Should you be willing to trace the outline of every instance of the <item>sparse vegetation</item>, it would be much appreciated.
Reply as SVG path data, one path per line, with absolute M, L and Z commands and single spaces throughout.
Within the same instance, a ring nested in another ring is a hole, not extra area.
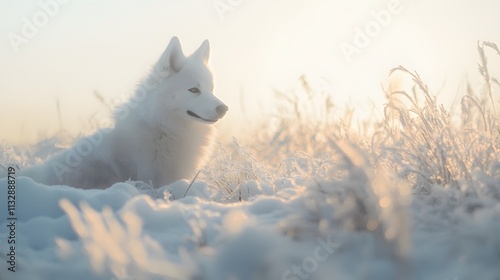
M 283 103 L 269 128 L 268 124 L 257 129 L 264 132 L 249 141 L 248 149 L 235 142 L 233 155 L 238 155 L 237 159 L 231 157 L 225 149 L 220 146 L 214 167 L 204 171 L 217 188 L 243 183 L 247 180 L 265 180 L 271 182 L 279 177 L 301 176 L 322 179 L 340 178 L 345 157 L 340 156 L 342 143 L 348 143 L 363 152 L 362 156 L 372 166 L 392 171 L 411 185 L 416 192 L 429 193 L 431 186 L 436 185 L 458 189 L 468 196 L 488 195 L 499 199 L 499 188 L 485 181 L 500 180 L 500 121 L 496 115 L 496 102 L 494 96 L 498 94 L 499 81 L 490 76 L 484 48 L 489 48 L 500 54 L 495 43 L 483 42 L 478 45 L 480 61 L 479 70 L 484 79 L 484 92 L 473 92 L 469 85 L 467 94 L 460 99 L 461 110 L 459 119 L 453 118 L 452 113 L 441 105 L 418 74 L 400 66 L 391 70 L 390 74 L 401 72 L 410 77 L 414 83 L 412 92 L 398 91 L 386 92 L 387 102 L 385 106 L 383 119 L 371 121 L 371 128 L 353 128 L 351 121 L 352 109 L 341 115 L 332 100 L 332 93 L 323 91 L 315 92 L 305 78 L 301 76 L 302 92 L 276 93 Z M 214 172 L 219 172 L 225 176 L 215 178 Z

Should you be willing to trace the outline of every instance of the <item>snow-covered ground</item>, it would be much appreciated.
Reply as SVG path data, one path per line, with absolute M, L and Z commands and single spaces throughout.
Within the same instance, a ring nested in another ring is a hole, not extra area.
M 193 182 L 184 180 L 155 190 L 143 182 L 121 182 L 103 190 L 84 190 L 63 186 L 45 186 L 25 177 L 15 177 L 15 183 L 6 178 L 0 179 L 0 279 L 106 279 L 193 279 L 220 280 L 331 279 L 499 280 L 500 273 L 500 122 L 486 105 L 471 97 L 462 103 L 462 122 L 456 125 L 423 89 L 424 103 L 415 102 L 412 107 L 389 100 L 386 118 L 396 111 L 395 122 L 383 121 L 372 128 L 377 131 L 369 137 L 355 137 L 342 121 L 335 128 L 329 122 L 318 126 L 283 119 L 269 134 L 249 141 L 259 153 L 235 141 L 231 148 L 219 146 L 214 158 Z M 17 147 L 3 151 L 0 163 L 5 168 L 34 163 L 58 151 L 68 140 L 56 137 L 39 143 L 30 150 Z M 15 209 L 8 210 L 9 188 L 15 184 Z
M 464 199 L 460 191 L 436 185 L 426 194 L 414 194 L 406 183 L 382 174 L 372 174 L 368 167 L 351 167 L 350 171 L 337 179 L 318 181 L 298 175 L 294 178 L 279 178 L 268 184 L 255 180 L 246 180 L 231 197 L 227 191 L 213 189 L 204 181 L 180 181 L 156 190 L 141 182 L 118 183 L 105 190 L 82 190 L 64 186 L 44 186 L 24 177 L 16 177 L 15 242 L 15 272 L 8 271 L 9 240 L 6 178 L 0 180 L 1 262 L 1 279 L 261 279 L 500 279 L 500 204 L 492 198 Z

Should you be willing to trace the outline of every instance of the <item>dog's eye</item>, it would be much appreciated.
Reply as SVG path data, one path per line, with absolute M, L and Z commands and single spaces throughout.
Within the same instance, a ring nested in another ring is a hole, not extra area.
M 194 87 L 192 88 L 190 88 L 189 91 L 193 93 L 201 93 L 199 89 L 200 88 Z

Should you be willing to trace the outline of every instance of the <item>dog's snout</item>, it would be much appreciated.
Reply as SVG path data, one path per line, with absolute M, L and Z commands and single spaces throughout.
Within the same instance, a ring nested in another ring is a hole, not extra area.
M 222 118 L 228 110 L 228 106 L 224 105 L 220 105 L 216 107 L 216 111 L 220 119 L 221 118 Z

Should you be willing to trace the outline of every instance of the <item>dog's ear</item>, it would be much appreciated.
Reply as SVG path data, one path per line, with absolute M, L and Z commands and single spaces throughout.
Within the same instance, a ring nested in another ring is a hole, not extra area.
M 208 63 L 209 56 L 210 50 L 209 40 L 205 40 L 204 41 L 201 45 L 195 52 L 193 55 L 203 60 L 205 64 Z
M 182 50 L 179 39 L 177 37 L 173 37 L 170 42 L 166 49 L 162 55 L 158 63 L 158 67 L 165 72 L 168 68 L 175 72 L 179 72 L 184 64 L 186 58 Z

